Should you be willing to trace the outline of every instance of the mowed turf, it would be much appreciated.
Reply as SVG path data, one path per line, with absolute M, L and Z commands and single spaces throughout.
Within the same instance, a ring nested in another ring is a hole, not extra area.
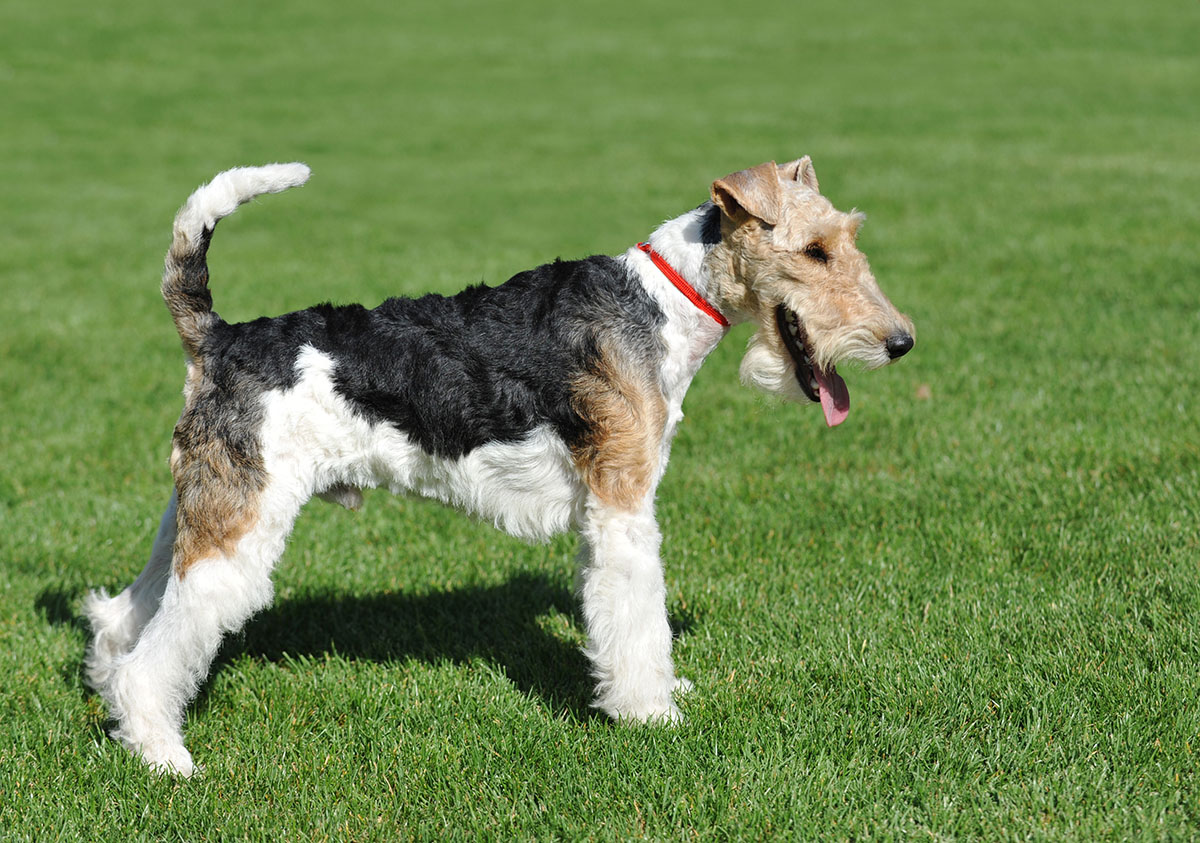
M 1186 3 L 931 2 L 779 4 L 341 3 L 73 4 L 8 4 L 0 31 L 0 663 L 0 838 L 39 839 L 769 838 L 1186 838 L 1200 834 L 1196 765 L 1200 741 L 1200 306 L 1199 7 Z M 275 577 L 277 602 L 228 643 L 185 728 L 204 775 L 188 783 L 151 775 L 105 735 L 105 712 L 79 676 L 86 637 L 77 603 L 87 587 L 122 588 L 139 572 L 168 492 L 168 435 L 180 405 L 183 355 L 156 288 L 173 212 L 195 186 L 228 166 L 300 159 L 315 170 L 308 187 L 257 202 L 220 226 L 210 258 L 216 307 L 228 319 L 493 282 L 552 258 L 619 252 L 706 197 L 709 182 L 738 168 L 809 154 L 831 200 L 870 215 L 860 240 L 884 289 L 917 323 L 917 348 L 893 368 L 846 373 L 854 404 L 847 424 L 828 431 L 815 408 L 773 404 L 736 382 L 748 327 L 735 329 L 696 378 L 658 502 L 678 670 L 696 683 L 679 729 L 619 728 L 593 713 L 573 595 L 574 539 L 531 547 L 431 503 L 373 493 L 358 515 L 314 503 L 303 514 Z

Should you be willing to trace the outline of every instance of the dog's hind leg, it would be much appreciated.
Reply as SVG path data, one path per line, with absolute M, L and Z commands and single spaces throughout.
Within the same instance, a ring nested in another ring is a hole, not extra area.
M 83 610 L 94 633 L 85 664 L 85 675 L 89 685 L 98 690 L 103 689 L 110 677 L 117 658 L 127 653 L 133 646 L 146 623 L 157 610 L 169 576 L 176 533 L 177 498 L 173 490 L 168 506 L 161 520 L 148 561 L 136 581 L 113 598 L 103 589 L 93 591 L 84 599 Z
M 189 513 L 182 502 L 173 564 L 157 611 L 146 624 L 131 651 L 117 659 L 108 682 L 102 692 L 118 725 L 112 736 L 157 770 L 190 775 L 195 766 L 183 742 L 182 727 L 186 707 L 206 675 L 225 633 L 238 630 L 255 613 L 268 605 L 273 596 L 270 572 L 281 553 L 300 504 L 290 500 L 270 511 L 257 510 L 249 521 L 244 511 L 228 515 L 238 521 L 235 539 L 231 527 L 206 523 L 207 536 L 195 536 L 203 517 L 211 518 L 214 513 Z
M 638 511 L 623 511 L 593 500 L 587 504 L 582 533 L 585 544 L 582 553 L 579 589 L 588 640 L 586 654 L 592 663 L 597 685 L 596 706 L 617 720 L 676 722 L 682 717 L 673 700 L 673 690 L 689 686 L 676 679 L 671 654 L 672 637 L 667 614 L 665 587 L 659 553 L 661 537 L 653 512 L 652 501 L 648 499 Z

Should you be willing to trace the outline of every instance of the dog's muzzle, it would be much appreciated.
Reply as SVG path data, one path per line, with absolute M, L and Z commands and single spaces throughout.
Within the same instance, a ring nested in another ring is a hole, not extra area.
M 849 392 L 844 380 L 832 364 L 825 370 L 813 363 L 814 354 L 809 344 L 808 338 L 799 315 L 780 303 L 775 312 L 777 328 L 784 346 L 793 360 L 795 377 L 803 392 L 811 401 L 820 403 L 828 426 L 833 427 L 845 420 L 849 411 Z M 913 342 L 909 336 L 909 348 Z

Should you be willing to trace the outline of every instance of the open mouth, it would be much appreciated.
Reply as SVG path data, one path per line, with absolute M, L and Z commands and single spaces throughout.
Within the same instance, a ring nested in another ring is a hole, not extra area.
M 812 401 L 820 403 L 828 426 L 833 427 L 845 420 L 849 411 L 849 395 L 847 386 L 832 364 L 825 370 L 814 363 L 814 356 L 801 320 L 795 312 L 780 303 L 775 312 L 777 328 L 784 346 L 793 360 L 797 382 L 806 396 Z

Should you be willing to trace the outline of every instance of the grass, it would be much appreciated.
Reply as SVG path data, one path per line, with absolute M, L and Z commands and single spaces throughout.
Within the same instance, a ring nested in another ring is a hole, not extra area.
M 780 4 L 735 11 L 727 4 L 296 3 L 270 13 L 259 4 L 51 3 L 6 5 L 0 35 L 0 286 L 0 830 L 13 839 L 771 838 L 1187 838 L 1199 835 L 1200 373 L 1198 119 L 1200 13 L 1194 5 L 1098 1 L 1076 10 L 1027 1 Z M 149 775 L 104 735 L 104 713 L 78 674 L 86 639 L 77 601 L 88 586 L 123 587 L 139 570 L 167 493 L 167 434 L 178 411 L 182 355 L 155 288 L 173 211 L 197 183 L 233 164 L 302 159 L 315 168 L 308 188 L 249 207 L 223 226 L 212 256 L 215 299 L 227 319 L 295 309 L 326 298 L 362 301 L 491 281 L 557 256 L 618 252 L 704 197 L 710 180 L 747 165 L 811 153 L 827 195 L 871 214 L 861 240 L 886 291 L 918 324 L 918 347 L 894 369 L 849 376 L 855 408 L 847 425 L 828 432 L 813 409 L 773 405 L 735 382 L 745 328 L 716 351 L 694 385 L 659 501 L 678 668 L 697 682 L 679 729 L 619 729 L 591 713 L 571 587 L 573 540 L 530 547 L 426 502 L 373 494 L 360 515 L 314 505 L 305 512 L 276 576 L 277 603 L 225 646 L 214 676 L 188 715 L 187 740 L 207 774 L 187 783 Z

